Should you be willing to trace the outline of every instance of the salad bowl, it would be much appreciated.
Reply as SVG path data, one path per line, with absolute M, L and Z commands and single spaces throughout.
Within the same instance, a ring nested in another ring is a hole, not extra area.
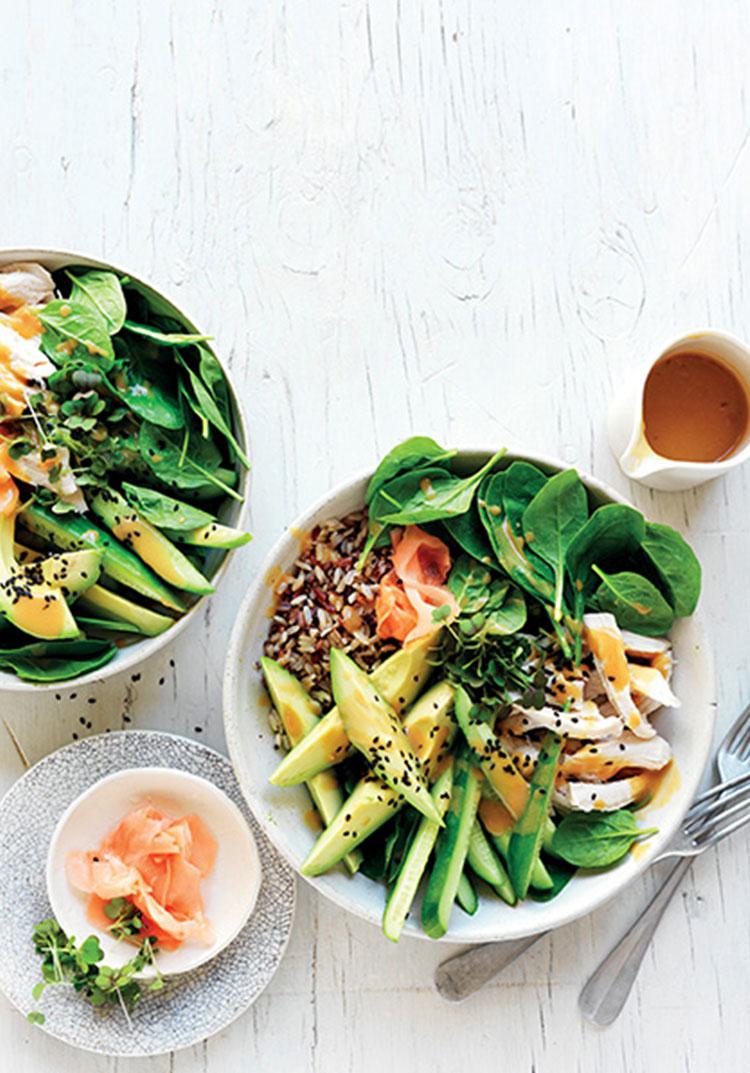
M 332 518 L 341 518 L 363 507 L 370 472 L 344 481 L 294 520 L 272 549 L 240 607 L 228 650 L 224 686 L 224 716 L 227 741 L 239 783 L 255 816 L 280 853 L 314 888 L 341 908 L 376 925 L 381 923 L 384 905 L 383 886 L 361 874 L 349 875 L 341 866 L 319 876 L 306 876 L 301 868 L 315 841 L 315 834 L 303 820 L 310 807 L 305 786 L 276 786 L 269 781 L 279 762 L 278 741 L 269 726 L 269 705 L 256 664 L 263 655 L 274 593 L 268 581 L 291 569 L 300 552 L 299 536 Z M 658 791 L 638 812 L 639 822 L 658 831 L 609 869 L 576 874 L 553 901 L 523 901 L 511 908 L 498 898 L 479 895 L 479 910 L 472 915 L 453 911 L 444 941 L 476 943 L 519 938 L 555 928 L 589 913 L 621 892 L 666 848 L 679 826 L 696 791 L 709 756 L 715 708 L 712 657 L 699 617 L 679 618 L 670 633 L 675 660 L 673 687 L 683 707 L 663 710 L 659 716 L 658 731 L 669 742 L 674 760 Z M 465 448 L 452 459 L 453 471 L 460 475 L 472 474 L 492 456 L 489 450 Z M 628 503 L 616 490 L 593 478 L 581 475 L 593 506 Z M 507 454 L 502 465 L 521 459 L 533 463 L 548 476 L 566 468 L 554 458 Z M 405 923 L 402 934 L 424 938 L 416 912 Z
M 8 670 L 0 669 L 0 691 L 25 692 L 55 690 L 97 682 L 133 668 L 156 653 L 177 637 L 200 612 L 207 597 L 205 593 L 190 598 L 185 610 L 167 628 L 153 635 L 137 634 L 134 630 L 115 641 L 116 649 L 114 656 L 107 663 L 64 678 L 28 680 Z M 148 304 L 150 309 L 177 322 L 186 333 L 199 332 L 193 320 L 166 295 L 138 277 L 102 260 L 71 252 L 42 249 L 0 249 L 0 268 L 21 263 L 39 264 L 50 273 L 57 273 L 71 266 L 81 269 L 115 273 L 121 279 L 127 279 Z M 241 530 L 246 513 L 248 470 L 237 463 L 235 488 L 236 498 L 224 497 L 215 509 L 215 518 L 224 526 Z M 211 350 L 211 355 L 218 362 L 225 386 L 234 437 L 240 450 L 245 451 L 247 439 L 243 413 L 226 367 Z M 202 567 L 213 591 L 217 590 L 225 574 L 233 551 L 228 546 L 207 551 Z M 201 344 L 210 350 L 209 342 Z

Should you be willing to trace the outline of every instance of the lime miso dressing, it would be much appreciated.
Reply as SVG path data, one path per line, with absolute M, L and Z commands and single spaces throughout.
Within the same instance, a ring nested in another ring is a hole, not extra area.
M 662 457 L 685 461 L 712 463 L 728 458 L 741 446 L 748 432 L 749 407 L 747 390 L 736 372 L 721 359 L 698 351 L 683 350 L 663 356 L 655 363 L 646 380 L 643 397 L 644 435 L 651 448 Z

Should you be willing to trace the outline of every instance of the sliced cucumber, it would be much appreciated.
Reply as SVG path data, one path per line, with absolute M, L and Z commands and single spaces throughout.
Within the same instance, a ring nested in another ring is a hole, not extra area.
M 452 908 L 457 894 L 466 858 L 471 830 L 476 817 L 481 792 L 479 773 L 475 770 L 472 758 L 462 749 L 454 759 L 453 785 L 450 804 L 445 817 L 445 828 L 440 834 L 437 845 L 436 858 L 429 880 L 422 907 L 422 923 L 426 934 L 433 938 L 438 938 L 447 932 Z
M 388 897 L 383 917 L 382 928 L 386 937 L 394 942 L 398 942 L 405 922 L 412 905 L 440 829 L 438 824 L 423 817 Z M 452 767 L 450 763 L 436 781 L 430 793 L 440 815 L 444 816 L 450 800 L 452 781 Z
M 459 878 L 455 901 L 463 911 L 472 916 L 477 912 L 478 906 L 478 897 L 474 886 L 466 872 L 464 870 Z
M 286 755 L 270 778 L 273 785 L 290 786 L 304 782 L 316 774 L 346 759 L 353 751 L 344 727 L 338 708 L 334 707 L 305 738 Z M 429 656 L 435 641 L 435 637 L 423 639 L 396 652 L 371 673 L 372 683 L 384 699 L 399 713 L 420 693 L 432 669 Z
M 270 696 L 291 744 L 295 744 L 316 727 L 320 720 L 317 706 L 297 678 L 275 661 L 263 656 L 260 662 Z M 334 772 L 326 771 L 313 776 L 306 784 L 316 808 L 325 827 L 329 826 L 343 805 L 344 796 Z M 353 875 L 361 865 L 361 854 L 356 850 L 343 856 L 344 864 Z
M 543 839 L 545 823 L 549 815 L 550 802 L 562 746 L 562 738 L 548 730 L 541 747 L 530 786 L 528 800 L 523 812 L 516 822 L 511 835 L 507 860 L 510 877 L 517 895 L 521 899 L 526 897 L 535 863 L 539 860 L 539 853 Z
M 505 869 L 484 832 L 479 820 L 475 820 L 470 833 L 467 857 L 469 865 L 479 878 L 485 881 L 509 905 L 515 905 L 516 901 L 515 892 Z
M 333 693 L 347 734 L 351 742 L 367 759 L 373 772 L 423 815 L 442 825 L 442 820 L 430 796 L 422 769 L 396 712 L 380 695 L 365 672 L 341 650 L 333 648 L 330 652 L 330 668 Z
M 543 861 L 538 856 L 531 871 L 530 886 L 539 891 L 544 891 L 552 889 L 553 881 Z M 510 846 L 511 832 L 507 831 L 497 835 L 488 835 L 502 859 L 507 864 Z

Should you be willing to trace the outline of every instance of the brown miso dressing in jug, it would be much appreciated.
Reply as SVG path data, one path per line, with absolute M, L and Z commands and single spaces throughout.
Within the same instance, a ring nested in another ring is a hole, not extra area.
M 718 462 L 731 456 L 742 444 L 747 434 L 750 407 L 745 386 L 731 366 L 720 359 L 698 351 L 686 349 L 664 355 L 655 363 L 646 380 L 643 397 L 644 434 L 653 451 L 666 458 L 697 462 Z

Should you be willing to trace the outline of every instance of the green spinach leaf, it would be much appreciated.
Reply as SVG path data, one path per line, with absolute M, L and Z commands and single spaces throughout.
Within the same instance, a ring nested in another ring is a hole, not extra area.
M 211 336 L 194 333 L 182 332 L 167 332 L 151 326 L 137 323 L 128 319 L 124 320 L 124 328 L 135 334 L 145 337 L 158 346 L 182 347 L 203 342 L 209 341 Z
M 67 299 L 53 299 L 37 313 L 45 331 L 49 330 L 54 333 L 54 338 L 63 343 L 70 341 L 86 350 L 89 358 L 105 369 L 110 368 L 114 361 L 114 351 L 107 323 L 99 312 L 88 306 L 75 303 Z M 60 365 L 61 355 L 57 348 L 61 344 L 55 343 L 54 359 Z
M 196 493 L 204 491 L 210 485 L 241 502 L 242 498 L 228 482 L 237 480 L 235 474 L 222 470 L 223 477 L 219 476 L 221 454 L 212 440 L 195 434 L 187 429 L 181 434 L 160 428 L 144 420 L 139 431 L 138 442 L 141 457 L 155 476 L 168 487 Z
M 588 519 L 588 501 L 585 488 L 574 468 L 557 474 L 549 479 L 537 493 L 523 512 L 523 536 L 534 552 L 553 568 L 555 582 L 553 615 L 558 622 L 562 618 L 566 552 L 572 540 Z
M 131 506 L 148 522 L 158 528 L 181 532 L 191 530 L 215 521 L 215 517 L 209 513 L 182 501 L 178 500 L 147 487 L 137 486 L 128 482 L 123 482 L 122 487 L 123 492 Z
M 381 460 L 369 482 L 365 497 L 365 504 L 369 506 L 379 488 L 404 472 L 417 468 L 424 468 L 427 463 L 434 464 L 438 461 L 444 461 L 454 456 L 457 451 L 444 449 L 431 438 L 424 436 L 414 436 L 397 445 Z
M 646 523 L 645 536 L 641 545 L 643 552 L 656 572 L 677 617 L 690 616 L 695 610 L 701 591 L 701 566 L 691 547 L 678 532 L 669 526 L 656 523 Z
M 400 525 L 421 524 L 458 516 L 469 510 L 478 487 L 485 474 L 489 472 L 506 451 L 501 450 L 474 474 L 465 478 L 461 478 L 444 469 L 435 467 L 413 470 L 388 482 L 378 489 L 370 506 L 370 517 L 382 524 Z
M 593 605 L 600 610 L 612 613 L 621 627 L 648 636 L 658 636 L 668 632 L 674 621 L 674 612 L 657 588 L 642 575 L 629 571 L 609 575 L 595 565 L 591 568 L 601 579 L 601 583 L 593 595 Z
M 117 652 L 116 646 L 108 641 L 89 639 L 76 639 L 69 641 L 35 642 L 18 647 L 0 649 L 0 669 L 14 672 L 22 679 L 38 683 L 62 681 L 93 671 L 109 662 Z
M 498 569 L 498 564 L 478 511 L 476 500 L 467 512 L 454 518 L 443 519 L 442 524 L 448 534 L 462 550 L 492 569 Z
M 214 397 L 198 375 L 192 370 L 184 360 L 178 358 L 180 364 L 188 379 L 190 390 L 185 392 L 189 403 L 199 418 L 204 418 L 215 428 L 222 433 L 232 448 L 236 456 L 245 467 L 249 467 L 249 460 L 235 437 L 230 424 L 225 418 Z
M 176 396 L 171 392 L 170 378 L 162 364 L 157 361 L 136 357 L 128 352 L 128 358 L 107 383 L 110 388 L 130 410 L 143 419 L 163 428 L 174 430 L 183 428 L 185 423 L 184 416 Z M 118 353 L 124 353 L 119 347 L 118 340 Z
M 589 868 L 606 868 L 619 861 L 636 841 L 649 837 L 657 832 L 658 828 L 643 829 L 638 827 L 636 818 L 630 810 L 624 809 L 608 813 L 586 813 L 578 812 L 567 814 L 556 828 L 551 845 L 552 852 L 564 861 L 576 867 Z
M 110 335 L 116 334 L 123 326 L 127 312 L 124 294 L 118 277 L 112 272 L 100 270 L 91 270 L 79 275 L 66 270 L 66 274 L 72 282 L 72 286 L 69 301 L 91 309 L 101 316 L 106 323 Z
M 207 347 L 199 346 L 199 375 L 213 397 L 226 423 L 231 426 L 233 421 L 228 385 L 225 375 L 217 358 Z
M 523 515 L 526 508 L 547 482 L 547 476 L 533 464 L 519 460 L 512 463 L 504 472 L 503 499 L 504 511 L 516 536 L 523 536 Z
M 516 537 L 509 522 L 504 513 L 504 473 L 490 475 L 483 483 L 478 496 L 478 510 L 498 562 L 516 584 L 545 603 L 551 602 L 554 594 L 551 571 L 544 562 L 530 560 L 522 538 Z
M 448 587 L 455 597 L 461 612 L 469 615 L 480 611 L 489 601 L 493 588 L 493 576 L 485 565 L 466 554 L 461 554 L 455 561 L 448 579 Z M 500 603 L 509 587 L 509 583 L 501 579 L 495 579 L 494 586 L 500 593 Z

